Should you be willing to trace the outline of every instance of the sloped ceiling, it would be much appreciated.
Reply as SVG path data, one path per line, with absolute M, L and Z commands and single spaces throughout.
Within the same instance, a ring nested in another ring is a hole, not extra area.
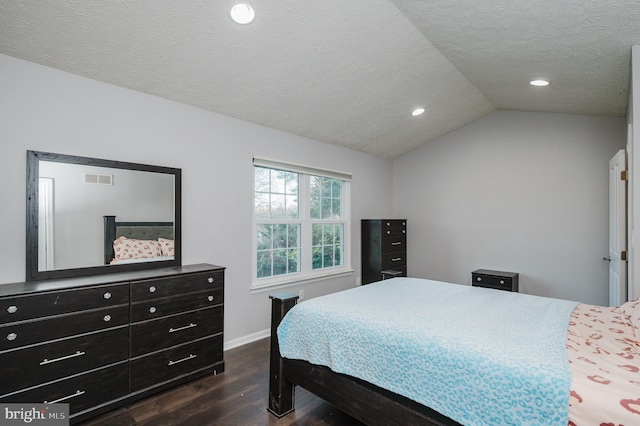
M 361 0 L 340 1 L 246 0 L 256 11 L 256 21 L 242 27 L 231 20 L 228 13 L 234 2 L 228 0 L 186 1 L 131 0 L 90 2 L 83 0 L 0 0 L 0 53 L 318 140 L 393 159 L 497 109 L 622 116 L 626 113 L 630 68 L 630 46 L 640 43 L 640 1 L 538 0 L 534 2 L 481 1 Z M 553 83 L 545 88 L 534 88 L 527 83 L 534 78 L 547 78 Z M 421 105 L 427 112 L 412 118 L 411 111 Z

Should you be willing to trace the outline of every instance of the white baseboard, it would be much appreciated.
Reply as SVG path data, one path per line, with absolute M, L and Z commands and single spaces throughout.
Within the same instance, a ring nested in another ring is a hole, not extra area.
M 247 344 L 270 336 L 271 330 L 269 328 L 264 330 L 248 335 L 240 337 L 224 343 L 224 351 L 225 351 Z

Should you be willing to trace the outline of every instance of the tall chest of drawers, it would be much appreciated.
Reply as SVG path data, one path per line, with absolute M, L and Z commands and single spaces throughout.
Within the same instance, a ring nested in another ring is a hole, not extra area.
M 407 239 L 407 219 L 362 219 L 361 224 L 362 275 L 362 284 L 368 284 L 382 279 L 382 271 L 387 270 L 399 272 L 396 276 L 407 276 L 407 251 L 406 247 Z
M 64 402 L 70 404 L 71 419 L 73 423 L 202 375 L 224 372 L 223 344 L 224 267 L 201 264 L 136 272 L 110 274 L 105 276 L 0 285 L 0 383 L 0 401 L 21 403 Z

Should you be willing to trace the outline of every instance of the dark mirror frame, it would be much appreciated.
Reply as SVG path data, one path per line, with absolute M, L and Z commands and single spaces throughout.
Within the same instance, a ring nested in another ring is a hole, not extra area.
M 181 170 L 182 169 L 84 157 L 28 150 L 27 155 L 26 210 L 26 281 L 33 281 L 77 277 L 119 272 L 160 268 L 181 265 Z M 40 160 L 45 161 L 131 170 L 170 174 L 174 176 L 174 260 L 119 265 L 106 265 L 43 271 L 38 270 L 38 236 L 39 164 Z

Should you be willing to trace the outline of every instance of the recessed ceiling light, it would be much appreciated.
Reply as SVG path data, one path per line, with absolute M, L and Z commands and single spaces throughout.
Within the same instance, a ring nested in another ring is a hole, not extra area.
M 253 9 L 250 5 L 240 3 L 235 5 L 231 9 L 230 14 L 232 18 L 236 23 L 243 24 L 247 24 L 253 21 L 254 17 L 255 17 L 255 13 Z
M 541 87 L 547 86 L 551 83 L 549 81 L 540 79 L 538 79 L 530 81 L 530 84 L 534 86 Z
M 425 111 L 425 109 L 423 108 L 417 108 L 412 112 L 412 116 L 418 116 L 424 113 Z

